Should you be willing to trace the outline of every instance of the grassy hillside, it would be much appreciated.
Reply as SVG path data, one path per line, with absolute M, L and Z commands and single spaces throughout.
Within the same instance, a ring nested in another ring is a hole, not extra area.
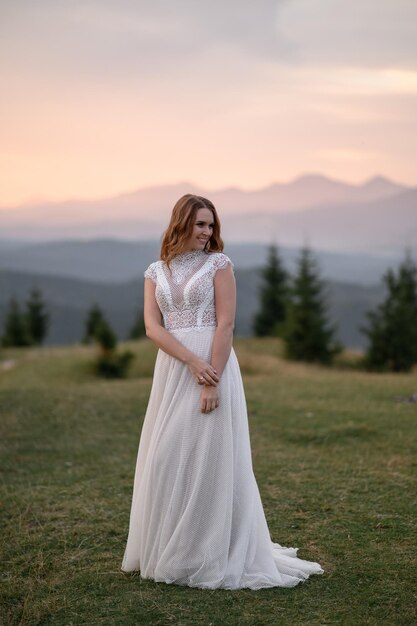
M 155 349 L 147 340 L 128 345 L 138 354 L 129 380 L 104 382 L 94 379 L 89 368 L 94 349 L 86 347 L 2 350 L 0 371 L 2 547 L 1 614 L 6 625 L 144 625 L 237 626 L 399 625 L 416 623 L 415 582 L 417 405 L 397 399 L 417 391 L 417 371 L 409 375 L 375 375 L 354 370 L 355 355 L 345 356 L 334 370 L 283 362 L 278 341 L 241 339 L 234 342 L 243 373 L 248 402 L 253 462 L 272 538 L 282 544 L 299 547 L 299 557 L 319 561 L 326 572 L 290 589 L 207 591 L 141 580 L 138 574 L 124 574 L 120 569 L 127 533 L 134 469 L 141 425 L 150 388 Z

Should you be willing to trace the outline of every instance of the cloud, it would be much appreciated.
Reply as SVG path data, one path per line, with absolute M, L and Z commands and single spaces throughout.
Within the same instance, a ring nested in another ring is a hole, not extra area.
M 292 43 L 296 52 L 294 56 L 298 63 L 318 64 L 351 65 L 374 67 L 392 67 L 417 68 L 417 2 L 413 0 L 358 0 L 351 2 L 344 0 L 299 0 L 285 3 L 278 15 L 277 30 Z
M 6 6 L 3 23 L 2 49 L 3 64 L 7 59 L 21 66 L 36 65 L 41 72 L 44 67 L 49 73 L 52 68 L 69 73 L 74 72 L 80 75 L 108 76 L 112 74 L 150 76 L 157 71 L 180 71 L 181 64 L 197 60 L 217 49 L 239 49 L 242 55 L 283 60 L 291 56 L 291 46 L 275 28 L 277 10 L 287 1 L 264 0 L 258 4 L 245 0 L 198 2 L 194 0 L 154 0 L 145 2 L 140 0 L 76 0 L 71 2 L 44 0 L 38 3 L 22 0 L 18 5 Z
M 0 68 L 6 88 L 0 106 L 2 119 L 0 160 L 5 181 L 1 194 L 10 198 L 52 193 L 57 197 L 76 194 L 101 195 L 148 184 L 192 179 L 205 187 L 235 184 L 256 186 L 321 168 L 329 175 L 359 180 L 378 171 L 404 180 L 415 181 L 417 73 L 417 0 L 358 0 L 346 4 L 340 0 L 211 0 L 18 0 L 0 0 Z
M 397 89 L 410 85 L 410 78 L 404 72 L 417 70 L 417 2 L 412 0 L 364 0 L 348 3 L 344 0 L 264 0 L 258 3 L 248 0 L 211 1 L 180 0 L 44 0 L 35 3 L 31 0 L 10 3 L 3 0 L 1 10 L 0 67 L 14 66 L 19 72 L 90 81 L 131 81 L 132 85 L 169 81 L 176 77 L 182 82 L 187 72 L 190 79 L 196 79 L 205 71 L 211 76 L 217 74 L 219 84 L 229 71 L 237 72 L 244 83 L 243 71 L 248 70 L 248 78 L 256 80 L 256 74 L 272 66 L 275 72 L 298 67 L 320 68 L 324 66 L 345 67 L 343 80 L 350 79 L 360 89 L 360 75 L 346 74 L 354 68 L 402 71 L 404 75 L 389 81 L 387 76 L 367 77 L 369 89 L 380 88 L 389 82 Z

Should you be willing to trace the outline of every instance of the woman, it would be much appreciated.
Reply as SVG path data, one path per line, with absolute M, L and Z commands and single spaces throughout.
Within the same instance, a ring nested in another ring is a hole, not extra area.
M 232 261 L 222 252 L 223 247 L 218 216 L 214 205 L 204 197 L 186 194 L 175 205 L 161 245 L 161 260 L 152 263 L 145 272 L 144 316 L 147 336 L 159 347 L 151 392 L 140 438 L 135 476 L 128 538 L 122 565 L 124 572 L 140 570 L 142 578 L 194 587 L 236 589 L 247 587 L 253 589 L 278 586 L 291 587 L 315 573 L 323 573 L 320 564 L 297 558 L 297 548 L 285 548 L 271 540 L 252 466 L 246 403 L 240 370 L 232 344 L 235 312 L 236 292 Z

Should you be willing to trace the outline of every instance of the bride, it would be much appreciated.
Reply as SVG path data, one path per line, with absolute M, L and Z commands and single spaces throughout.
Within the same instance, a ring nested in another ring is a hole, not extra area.
M 271 539 L 252 465 L 247 409 L 239 365 L 232 345 L 235 313 L 236 293 L 233 263 L 223 252 L 219 218 L 212 202 L 201 196 L 186 194 L 174 205 L 170 222 L 162 240 L 160 259 L 149 266 L 145 273 L 144 310 L 146 334 L 159 348 L 149 400 L 140 437 L 133 490 L 128 537 L 121 568 L 125 572 L 140 571 L 141 577 L 161 582 L 204 588 L 238 589 L 242 588 L 291 587 L 313 575 L 324 573 L 319 563 L 299 559 L 296 548 L 283 547 Z

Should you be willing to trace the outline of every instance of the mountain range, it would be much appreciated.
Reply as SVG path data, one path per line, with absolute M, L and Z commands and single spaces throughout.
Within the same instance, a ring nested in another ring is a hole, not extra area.
M 92 240 L 67 240 L 30 243 L 13 240 L 0 240 L 0 270 L 4 269 L 48 275 L 69 277 L 96 282 L 121 282 L 133 280 L 142 275 L 147 266 L 159 257 L 159 241 L 131 241 L 112 239 L 94 239 Z M 398 265 L 401 255 L 352 254 L 339 252 L 329 252 L 313 249 L 324 279 L 367 285 L 378 283 L 388 267 Z M 249 269 L 258 268 L 264 265 L 267 257 L 267 248 L 265 244 L 247 242 L 241 243 L 230 242 L 223 251 L 228 254 L 238 269 Z M 288 271 L 294 272 L 300 249 L 293 247 L 280 247 L 280 254 Z
M 95 301 L 103 307 L 120 338 L 126 337 L 136 313 L 143 305 L 143 272 L 150 263 L 159 257 L 159 240 L 176 199 L 189 192 L 208 197 L 213 201 L 220 215 L 226 252 L 234 262 L 238 287 L 236 333 L 244 335 L 251 333 L 251 323 L 258 304 L 260 268 L 265 262 L 268 243 L 278 243 L 285 266 L 293 274 L 301 246 L 306 242 L 312 248 L 328 288 L 330 318 L 338 329 L 338 337 L 346 346 L 364 348 L 365 338 L 358 330 L 365 320 L 365 313 L 381 301 L 384 291 L 381 279 L 387 268 L 397 266 L 407 248 L 417 248 L 417 188 L 400 185 L 382 177 L 375 177 L 358 186 L 311 174 L 284 184 L 274 184 L 259 190 L 249 191 L 233 188 L 208 191 L 189 183 L 152 187 L 102 200 L 33 203 L 18 207 L 0 209 L 0 331 L 9 298 L 14 295 L 23 300 L 35 284 L 41 288 L 52 312 L 53 322 L 47 343 L 71 343 L 80 340 L 88 307 Z
M 79 342 L 83 335 L 88 309 L 95 303 L 99 304 L 120 339 L 127 338 L 136 316 L 143 307 L 143 277 L 116 283 L 102 283 L 66 277 L 18 272 L 3 269 L 0 273 L 0 336 L 3 331 L 5 317 L 9 301 L 12 295 L 16 297 L 22 306 L 26 300 L 31 288 L 35 286 L 41 289 L 43 297 L 51 314 L 51 324 L 46 341 L 46 345 L 70 344 Z M 366 311 L 372 309 L 382 300 L 384 293 L 383 285 L 365 286 L 329 281 L 326 286 L 327 301 L 329 306 L 329 319 L 336 328 L 338 338 L 347 347 L 359 349 L 364 348 L 366 341 L 364 335 L 358 329 L 364 323 Z M 255 269 L 236 269 L 237 295 L 237 306 L 235 334 L 243 336 L 252 334 L 252 321 L 259 304 L 258 296 L 260 283 L 259 271 Z
M 417 246 L 417 187 L 407 187 L 380 176 L 376 176 L 358 185 L 330 179 L 318 174 L 307 174 L 287 183 L 276 183 L 259 190 L 245 191 L 234 187 L 209 191 L 187 182 L 170 185 L 149 187 L 113 197 L 94 200 L 74 200 L 28 204 L 12 208 L 0 208 L 0 237 L 5 240 L 17 239 L 31 241 L 77 238 L 86 239 L 102 237 L 142 240 L 159 238 L 168 222 L 171 210 L 177 199 L 185 193 L 194 193 L 210 198 L 218 210 L 222 224 L 222 232 L 226 243 L 243 241 L 269 243 L 274 241 L 284 246 L 299 246 L 308 241 L 312 247 L 327 251 L 398 255 L 406 247 Z

